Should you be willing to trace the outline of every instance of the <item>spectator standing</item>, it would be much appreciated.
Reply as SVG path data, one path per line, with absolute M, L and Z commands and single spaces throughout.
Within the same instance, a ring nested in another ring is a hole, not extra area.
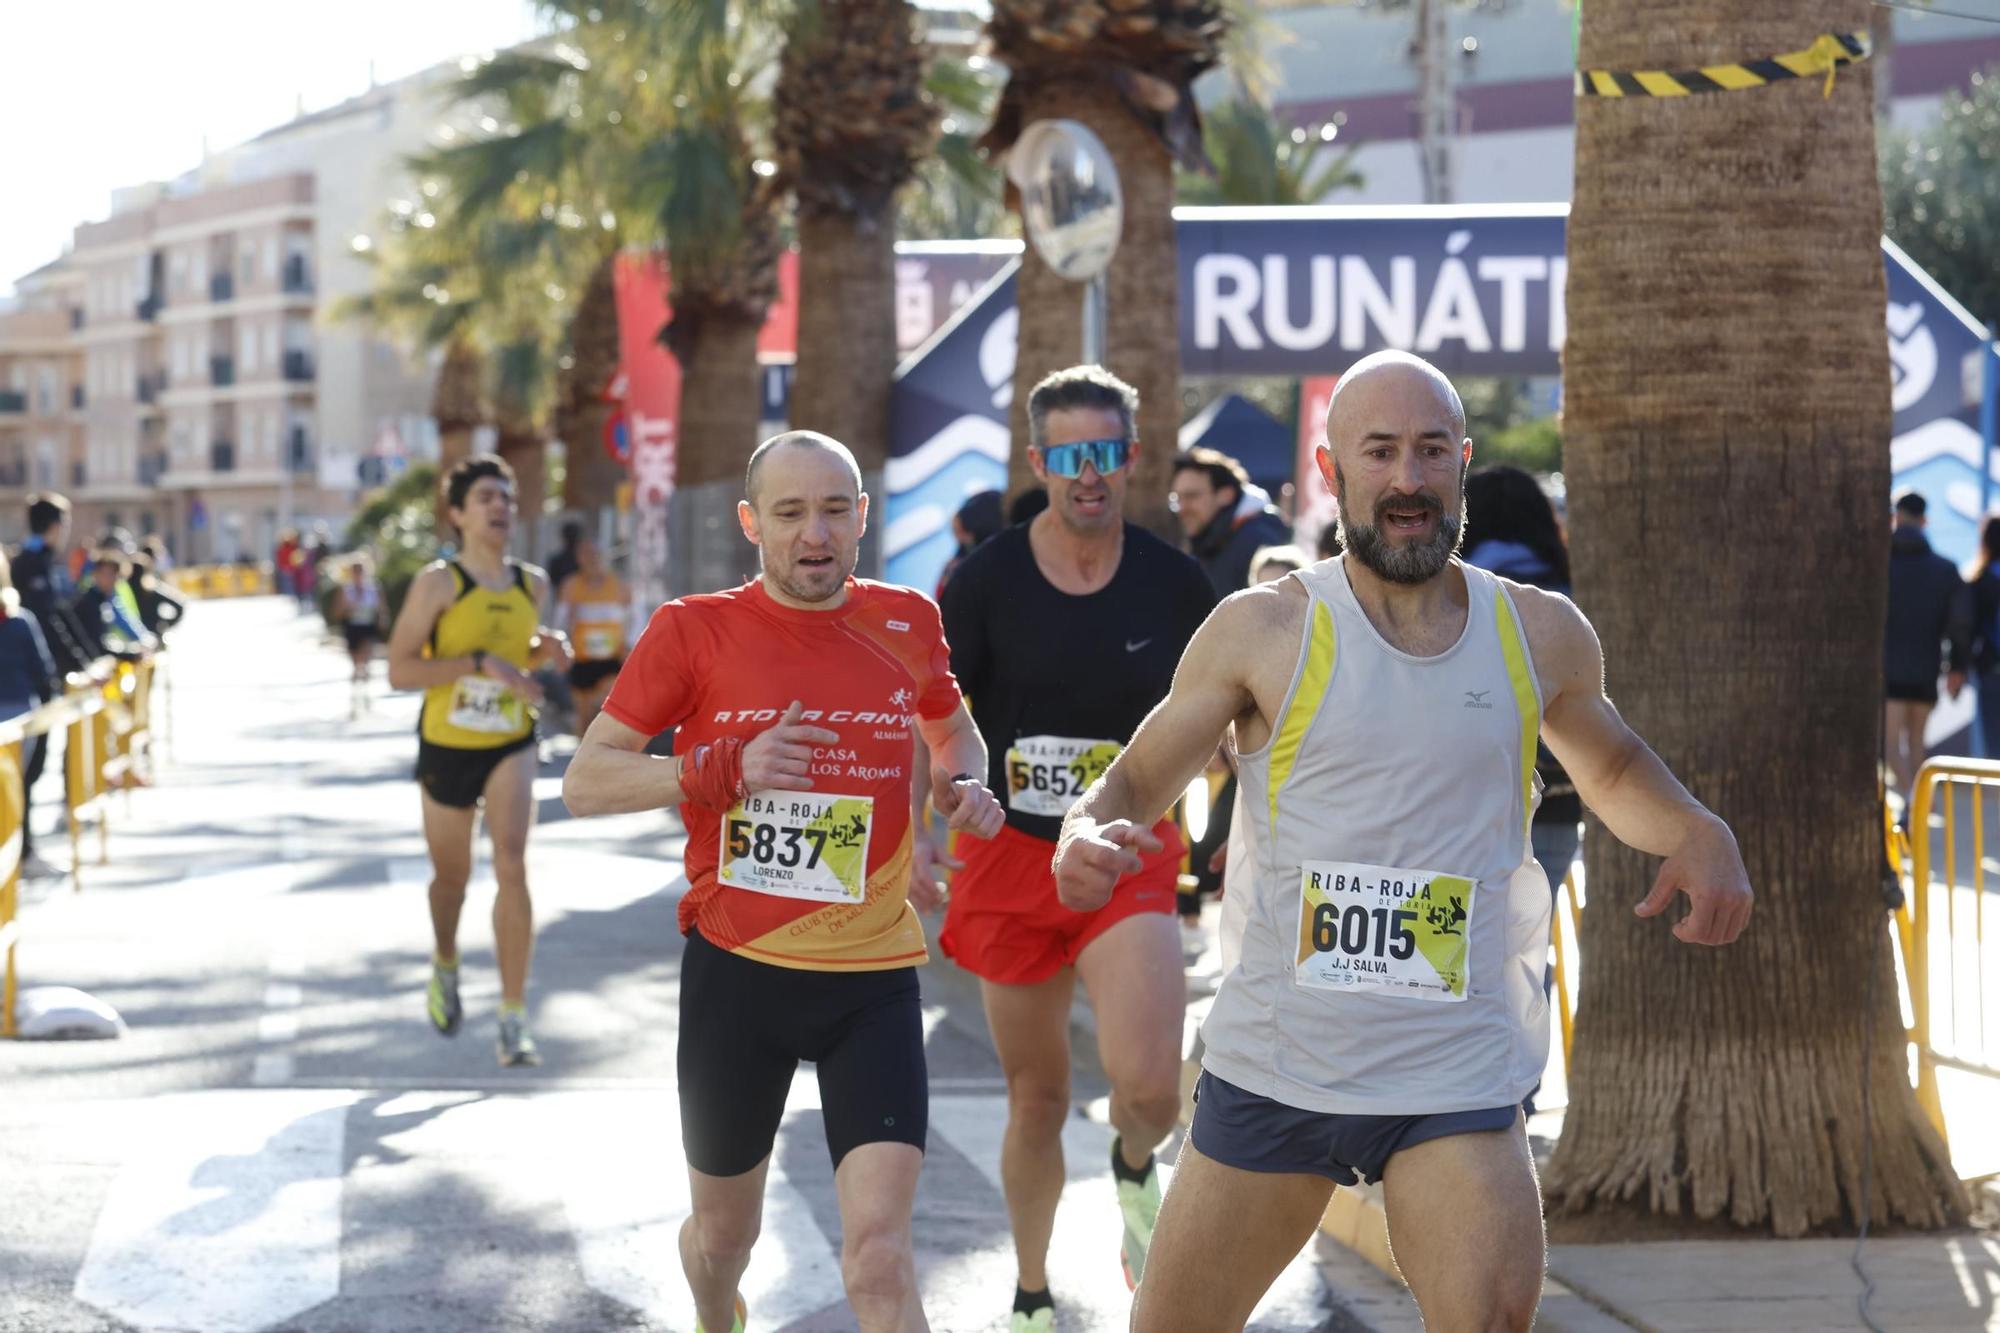
M 1938 698 L 1938 681 L 1942 668 L 1953 699 L 1965 684 L 1972 615 L 1970 592 L 1950 561 L 1934 552 L 1925 535 L 1927 504 L 1922 494 L 1908 491 L 1896 500 L 1890 547 L 1888 600 L 1885 645 L 1884 748 L 1889 767 L 1906 800 L 1912 797 L 1916 772 L 1925 758 L 1924 729 Z
M 1253 485 L 1240 462 L 1216 450 L 1199 447 L 1177 454 L 1169 500 L 1187 540 L 1190 550 L 1209 577 L 1219 599 L 1249 586 L 1250 561 L 1257 549 L 1291 542 L 1290 525 L 1261 489 Z
M 120 585 L 126 573 L 125 561 L 117 551 L 106 550 L 99 553 L 91 568 L 91 581 L 76 596 L 73 609 L 90 658 L 108 655 L 127 661 L 143 656 L 153 639 L 122 603 Z
M 1980 532 L 1980 546 L 1970 584 L 1972 639 L 1970 658 L 1976 679 L 1978 730 L 1982 755 L 1989 759 L 2000 758 L 2000 516 L 1987 518 Z
M 295 530 L 288 529 L 281 531 L 273 556 L 274 579 L 278 594 L 289 597 L 296 597 L 294 571 L 299 545 L 299 537 Z
M 1468 476 L 1465 487 L 1466 513 L 1463 561 L 1520 583 L 1568 596 L 1572 588 L 1568 551 L 1551 502 L 1534 477 L 1522 469 L 1503 465 L 1479 469 Z M 1567 878 L 1580 844 L 1582 805 L 1573 783 L 1545 745 L 1537 743 L 1536 770 L 1543 782 L 1543 795 L 1530 826 L 1533 851 L 1554 891 Z
M 0 554 L 0 720 L 16 717 L 53 697 L 57 679 L 56 667 L 35 615 L 24 607 L 13 584 L 7 558 Z M 55 870 L 34 853 L 32 825 L 27 806 L 27 785 L 24 781 L 22 820 L 21 874 L 31 879 L 54 874 Z M 21 757 L 24 770 L 40 770 L 50 738 L 44 733 L 24 738 Z
M 185 614 L 186 604 L 156 576 L 155 556 L 142 549 L 129 557 L 132 572 L 126 582 L 132 593 L 139 621 L 143 629 L 157 637 L 164 637 L 166 630 L 178 624 Z
M 995 489 L 972 494 L 961 505 L 952 520 L 952 531 L 958 545 L 957 550 L 941 572 L 934 596 L 941 599 L 947 582 L 963 560 L 980 544 L 1001 530 L 1003 524 L 1002 493 Z

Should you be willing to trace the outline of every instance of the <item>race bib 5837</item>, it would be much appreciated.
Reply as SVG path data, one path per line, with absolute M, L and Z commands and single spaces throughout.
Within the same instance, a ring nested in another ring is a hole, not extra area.
M 749 795 L 722 816 L 718 882 L 728 886 L 778 896 L 830 902 L 860 902 L 865 894 L 867 854 L 872 818 L 872 798 L 774 790 Z
M 1006 757 L 1009 808 L 1025 814 L 1061 818 L 1110 765 L 1123 748 L 1118 742 L 1042 735 L 1017 738 Z
M 1311 861 L 1302 863 L 1296 983 L 1301 987 L 1346 991 L 1375 991 L 1410 998 L 1450 1002 L 1465 1000 L 1469 978 L 1471 917 L 1476 904 L 1476 881 L 1467 877 L 1354 863 Z

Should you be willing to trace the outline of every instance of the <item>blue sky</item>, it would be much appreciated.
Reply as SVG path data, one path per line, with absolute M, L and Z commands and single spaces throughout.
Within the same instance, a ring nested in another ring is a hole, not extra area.
M 204 137 L 217 150 L 292 118 L 300 103 L 314 111 L 366 89 L 372 60 L 378 80 L 389 81 L 442 60 L 519 41 L 538 30 L 530 0 L 100 0 L 86 5 L 7 0 L 0 4 L 0 48 L 9 54 L 0 97 L 0 295 L 10 292 L 13 280 L 61 254 L 76 223 L 106 217 L 113 188 L 177 175 L 199 163 Z

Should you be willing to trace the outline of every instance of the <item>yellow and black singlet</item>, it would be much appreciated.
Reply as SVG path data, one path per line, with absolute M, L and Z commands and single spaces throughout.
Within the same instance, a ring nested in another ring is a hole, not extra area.
M 478 649 L 525 672 L 529 669 L 531 644 L 539 625 L 539 613 L 522 564 L 508 560 L 514 581 L 502 591 L 482 586 L 456 560 L 448 563 L 458 594 L 434 624 L 425 655 L 434 659 L 465 658 Z M 533 730 L 536 714 L 526 701 L 495 679 L 474 674 L 426 690 L 419 722 L 420 738 L 434 745 L 473 750 L 492 749 L 521 739 Z

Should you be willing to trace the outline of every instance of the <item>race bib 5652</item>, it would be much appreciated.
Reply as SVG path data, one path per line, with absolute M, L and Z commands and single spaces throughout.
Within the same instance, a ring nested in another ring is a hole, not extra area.
M 860 902 L 865 894 L 867 854 L 872 816 L 872 798 L 772 790 L 745 797 L 722 816 L 718 882 L 728 886 L 778 896 L 830 902 Z
M 1301 987 L 1348 991 L 1369 990 L 1410 998 L 1453 1002 L 1465 999 L 1469 978 L 1471 917 L 1476 904 L 1475 880 L 1467 877 L 1354 863 L 1311 861 L 1302 863 L 1296 983 Z
M 1009 807 L 1024 814 L 1062 818 L 1095 780 L 1105 772 L 1122 749 L 1119 742 L 1042 735 L 1018 737 L 1006 756 Z

